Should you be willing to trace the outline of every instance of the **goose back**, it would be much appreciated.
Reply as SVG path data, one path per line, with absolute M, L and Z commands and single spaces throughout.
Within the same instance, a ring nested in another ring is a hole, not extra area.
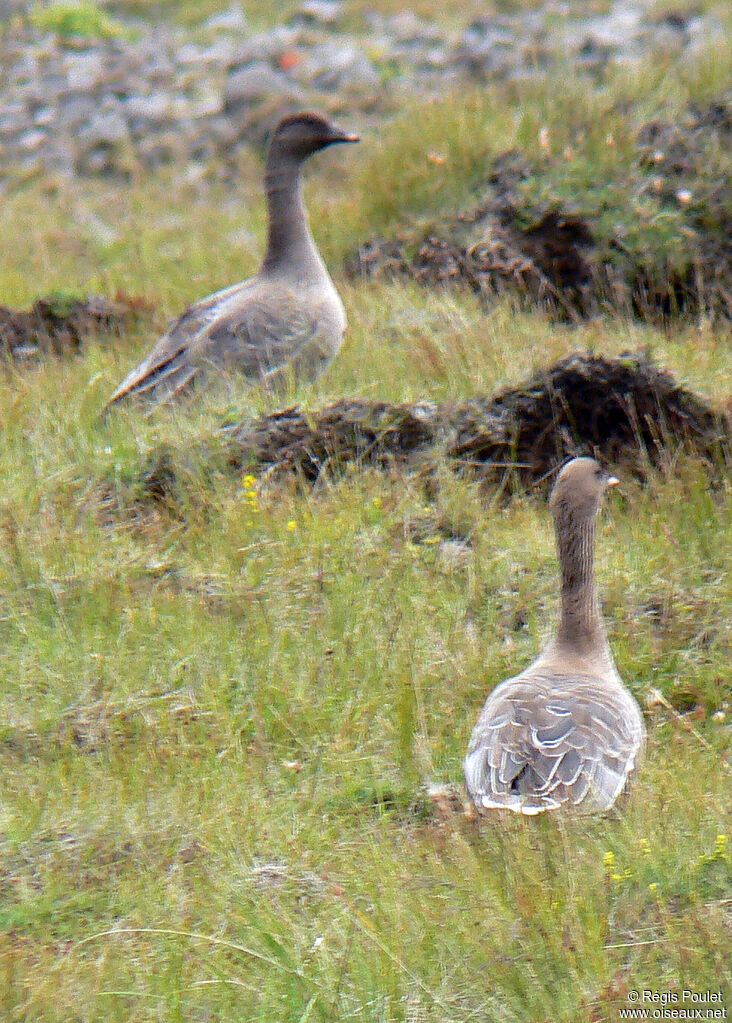
M 488 697 L 471 737 L 464 765 L 467 788 L 478 810 L 503 808 L 530 815 L 567 806 L 586 812 L 600 812 L 611 808 L 638 763 L 646 733 L 640 709 L 618 675 L 602 622 L 594 570 L 595 519 L 606 489 L 618 482 L 590 458 L 573 459 L 559 474 L 551 499 L 560 563 L 561 589 L 561 613 L 556 635 L 532 665 L 518 675 L 501 683 Z

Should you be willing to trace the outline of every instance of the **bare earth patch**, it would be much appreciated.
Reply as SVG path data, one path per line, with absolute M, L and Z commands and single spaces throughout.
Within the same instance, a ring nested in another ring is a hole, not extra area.
M 317 411 L 293 407 L 238 424 L 223 431 L 223 449 L 210 457 L 226 472 L 258 471 L 277 476 L 294 474 L 313 482 L 324 473 L 339 473 L 351 461 L 383 468 L 395 465 L 426 466 L 438 455 L 496 485 L 506 486 L 511 480 L 524 486 L 542 482 L 565 458 L 587 451 L 612 464 L 624 464 L 641 474 L 651 466 L 666 466 L 681 447 L 704 463 L 712 477 L 730 460 L 730 425 L 727 415 L 711 406 L 705 399 L 681 387 L 670 372 L 658 368 L 641 352 L 612 359 L 575 352 L 520 385 L 491 397 L 477 397 L 463 403 L 392 403 L 345 397 Z M 181 475 L 190 476 L 184 456 L 165 448 L 153 452 L 135 479 L 134 490 L 136 503 L 166 504 L 179 498 Z
M 715 102 L 691 106 L 679 123 L 657 120 L 639 126 L 628 154 L 605 166 L 599 163 L 588 177 L 589 156 L 582 155 L 586 128 L 578 128 L 575 144 L 535 162 L 514 149 L 493 160 L 474 205 L 437 219 L 427 228 L 417 225 L 396 237 L 376 237 L 366 242 L 345 264 L 350 275 L 383 279 L 412 278 L 428 286 L 443 285 L 468 287 L 490 301 L 507 292 L 564 320 L 579 320 L 607 310 L 658 322 L 684 314 L 732 318 L 732 223 L 728 171 L 724 160 L 732 135 L 732 102 L 724 96 Z
M 119 293 L 113 300 L 100 296 L 80 298 L 63 294 L 46 296 L 36 300 L 30 310 L 20 310 L 0 305 L 0 352 L 16 361 L 33 359 L 50 354 L 61 355 L 78 352 L 90 336 L 105 334 L 116 336 L 131 328 L 138 318 L 151 313 L 151 308 L 144 299 Z
M 630 462 L 639 467 L 661 464 L 668 453 L 683 445 L 712 467 L 720 459 L 729 459 L 730 428 L 726 418 L 699 396 L 681 387 L 670 372 L 655 367 L 643 354 L 633 353 L 617 359 L 574 353 L 516 387 L 490 398 L 481 396 L 460 404 L 399 404 L 344 398 L 315 413 L 291 408 L 236 427 L 229 438 L 229 456 L 238 468 L 249 466 L 299 472 L 307 479 L 316 479 L 324 469 L 357 459 L 377 466 L 405 460 L 428 449 L 437 449 L 462 465 L 474 467 L 487 479 L 502 480 L 510 469 L 526 484 L 540 480 L 565 458 L 587 450 L 611 463 Z

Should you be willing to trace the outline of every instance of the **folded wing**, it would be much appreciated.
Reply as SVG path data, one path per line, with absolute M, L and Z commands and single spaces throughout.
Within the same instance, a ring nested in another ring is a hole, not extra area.
M 275 288 L 270 280 L 263 289 L 256 278 L 216 293 L 193 305 L 178 318 L 145 358 L 125 379 L 109 400 L 108 406 L 131 394 L 157 402 L 170 400 L 192 384 L 194 380 L 215 371 L 232 370 L 250 380 L 276 386 L 291 372 L 298 378 L 314 378 L 328 365 L 340 346 L 345 325 L 339 300 L 335 306 L 330 295 L 319 301 L 298 293 L 290 287 Z
M 593 678 L 548 679 L 537 675 L 524 675 L 505 681 L 490 695 L 472 735 L 465 763 L 466 782 L 475 802 L 487 808 L 505 808 L 532 815 L 567 803 L 587 812 L 609 809 L 624 787 L 642 743 L 644 731 L 641 715 L 632 697 L 622 688 L 599 687 Z

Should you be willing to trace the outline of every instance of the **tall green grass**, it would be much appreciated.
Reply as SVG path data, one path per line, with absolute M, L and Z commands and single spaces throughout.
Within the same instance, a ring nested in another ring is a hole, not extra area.
M 429 486 L 419 474 L 357 470 L 312 488 L 231 477 L 194 454 L 224 420 L 273 407 L 274 400 L 236 384 L 148 417 L 129 407 L 100 419 L 101 404 L 167 319 L 191 299 L 252 271 L 260 251 L 264 216 L 254 163 L 234 194 L 142 179 L 127 188 L 39 183 L 3 197 L 0 227 L 26 244 L 0 249 L 0 296 L 20 305 L 49 290 L 142 293 L 156 305 L 159 322 L 118 340 L 91 340 L 77 356 L 3 368 L 0 377 L 0 639 L 3 648 L 0 746 L 0 1017 L 16 1023 L 250 1020 L 316 1021 L 614 1021 L 630 990 L 721 990 L 732 1008 L 726 939 L 730 882 L 729 755 L 729 493 L 684 455 L 642 482 L 625 476 L 600 519 L 598 561 L 605 614 L 620 673 L 646 710 L 650 742 L 630 801 L 605 819 L 468 820 L 447 796 L 428 797 L 432 784 L 460 785 L 463 751 L 487 691 L 530 661 L 545 640 L 556 608 L 556 562 L 547 507 L 532 494 L 501 505 L 475 481 L 439 467 Z M 430 292 L 411 285 L 344 282 L 339 264 L 372 223 L 395 231 L 403 220 L 393 194 L 411 197 L 407 216 L 427 216 L 470 192 L 490 145 L 510 143 L 525 112 L 497 111 L 495 133 L 478 135 L 484 102 L 475 96 L 464 107 L 430 106 L 397 162 L 395 142 L 364 142 L 369 188 L 351 152 L 312 162 L 308 191 L 314 228 L 344 296 L 351 324 L 347 345 L 322 380 L 287 397 L 314 407 L 344 393 L 400 399 L 456 399 L 501 388 L 576 347 L 611 353 L 644 345 L 687 384 L 723 404 L 732 384 L 729 329 L 703 321 L 663 331 L 609 318 L 569 329 L 501 302 L 487 313 L 471 295 Z M 179 485 L 166 503 L 140 500 L 133 484 L 150 452 L 165 444 L 178 453 Z M 454 173 L 424 159 L 432 149 L 450 154 Z

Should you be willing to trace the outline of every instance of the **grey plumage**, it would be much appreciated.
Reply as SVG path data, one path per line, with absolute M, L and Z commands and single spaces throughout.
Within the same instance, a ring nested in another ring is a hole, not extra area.
M 110 398 L 108 406 L 132 395 L 158 402 L 170 400 L 211 372 L 234 371 L 253 381 L 278 386 L 291 373 L 295 379 L 314 379 L 325 369 L 341 346 L 346 324 L 344 308 L 310 234 L 302 195 L 301 168 L 303 161 L 314 152 L 338 142 L 354 142 L 358 140 L 319 114 L 305 113 L 284 118 L 277 126 L 269 149 L 265 179 L 269 219 L 268 246 L 261 268 L 254 277 L 214 293 L 193 304 L 177 319 L 140 364 L 132 370 Z
M 615 482 L 593 459 L 574 459 L 560 473 L 552 497 L 562 577 L 562 614 L 556 636 L 530 668 L 498 685 L 488 698 L 473 731 L 465 761 L 465 779 L 471 796 L 479 810 L 503 808 L 530 815 L 568 805 L 586 813 L 608 810 L 624 788 L 642 750 L 645 731 L 640 708 L 619 677 L 605 637 L 594 578 L 594 519 L 606 488 Z

